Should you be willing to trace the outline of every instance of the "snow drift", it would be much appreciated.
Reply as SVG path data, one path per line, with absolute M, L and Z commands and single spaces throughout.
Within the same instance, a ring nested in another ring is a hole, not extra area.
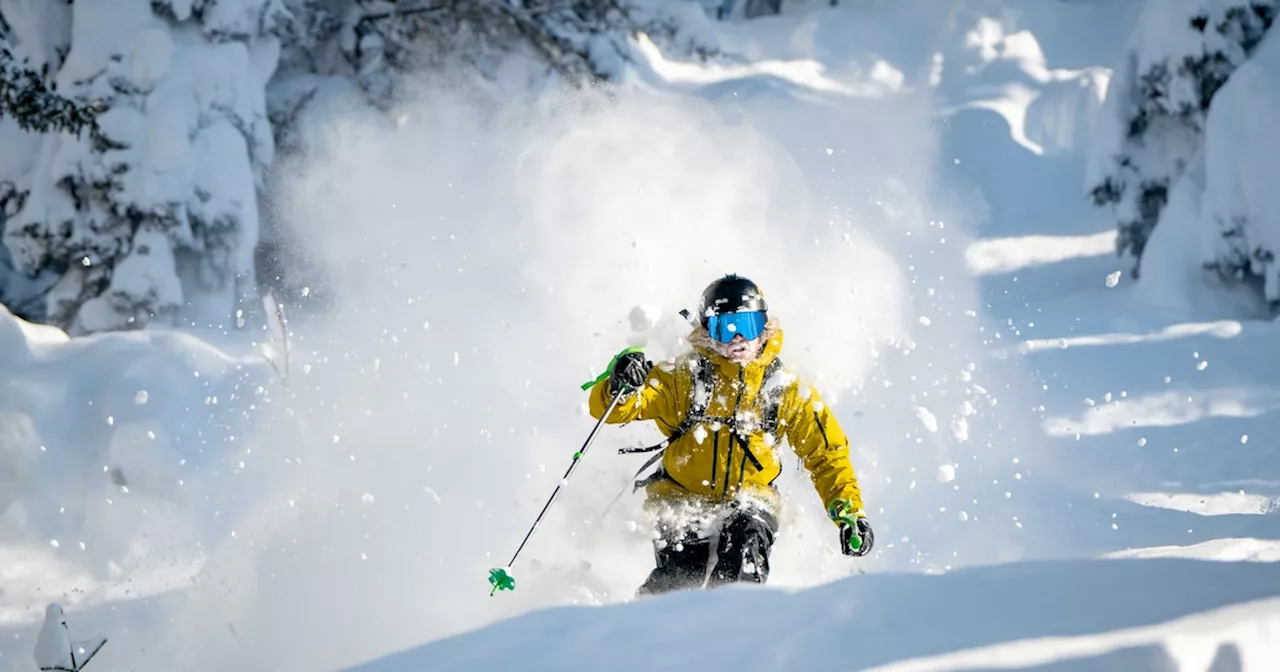
M 791 670 L 802 661 L 805 667 L 903 672 L 933 670 L 1035 668 L 1039 669 L 1210 670 L 1264 670 L 1280 653 L 1276 637 L 1280 623 L 1280 568 L 1273 563 L 1236 564 L 1184 559 L 1149 559 L 1035 563 L 967 569 L 941 576 L 886 574 L 851 578 L 820 587 L 791 592 L 733 587 L 704 594 L 671 595 L 632 604 L 591 608 L 569 607 L 527 615 L 352 668 L 350 672 L 401 672 L 405 670 L 564 669 L 650 670 L 683 668 L 692 659 L 713 670 Z M 946 607 L 921 610 L 924 603 Z

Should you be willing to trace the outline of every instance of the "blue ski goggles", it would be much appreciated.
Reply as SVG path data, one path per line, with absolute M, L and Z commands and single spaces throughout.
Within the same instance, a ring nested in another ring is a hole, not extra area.
M 709 316 L 707 323 L 707 329 L 712 337 L 722 343 L 729 343 L 738 335 L 749 341 L 757 338 L 763 333 L 767 319 L 764 311 L 749 311 Z

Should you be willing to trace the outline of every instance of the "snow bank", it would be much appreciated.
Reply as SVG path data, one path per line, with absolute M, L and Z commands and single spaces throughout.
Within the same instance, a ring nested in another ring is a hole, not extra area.
M 963 36 L 963 51 L 956 55 L 961 62 L 947 62 L 944 67 L 961 71 L 963 78 L 977 80 L 959 96 L 968 100 L 957 104 L 953 111 L 968 109 L 989 109 L 1002 116 L 1009 125 L 1012 140 L 1037 155 L 1070 155 L 1084 152 L 1103 101 L 1110 73 L 1104 68 L 1095 66 L 1078 69 L 1053 68 L 1049 66 L 1046 56 L 1035 34 L 1026 29 L 1014 30 L 1006 17 L 980 17 Z M 983 81 L 1011 79 L 1005 85 L 990 85 Z M 1012 78 L 1004 73 L 1016 73 Z
M 1082 669 L 1123 669 L 1138 672 L 1172 669 L 1205 670 L 1215 658 L 1239 660 L 1245 669 L 1264 669 L 1280 652 L 1280 566 L 1273 563 L 1235 563 L 1174 559 L 1148 559 L 1019 564 L 967 569 L 940 576 L 886 574 L 852 578 L 816 588 L 792 592 L 735 587 L 706 594 L 674 595 L 609 607 L 556 609 L 530 614 L 350 668 L 351 672 L 402 672 L 407 670 L 554 669 L 650 670 L 683 666 L 693 659 L 706 670 L 793 670 L 798 661 L 811 668 L 916 671 L 1074 664 Z M 749 638 L 750 645 L 725 646 L 726 639 Z
M 0 524 L 5 555 L 20 552 L 31 557 L 31 561 L 6 563 L 6 585 L 33 583 L 53 591 L 68 590 L 65 599 L 74 606 L 106 599 L 102 582 L 200 558 L 202 546 L 219 538 L 238 509 L 228 478 L 247 486 L 251 479 L 234 477 L 248 452 L 235 439 L 269 418 L 271 370 L 261 358 L 231 356 L 190 335 L 157 331 L 110 335 L 89 339 L 70 339 L 56 328 L 26 323 L 0 307 L 0 478 Z M 26 617 L 26 609 L 7 595 L 0 603 L 0 625 Z M 58 576 L 76 577 L 64 584 Z

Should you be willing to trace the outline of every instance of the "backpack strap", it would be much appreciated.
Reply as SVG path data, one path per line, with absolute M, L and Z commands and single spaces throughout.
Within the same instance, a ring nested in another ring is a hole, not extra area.
M 766 368 L 762 376 L 760 390 L 758 395 L 760 406 L 760 429 L 777 439 L 779 406 L 785 385 L 768 385 L 771 378 L 783 369 L 783 364 L 779 358 L 774 358 Z M 741 434 L 737 434 L 739 445 L 747 459 L 749 459 L 757 470 L 763 470 L 763 465 L 750 448 L 748 437 Z
M 644 479 L 639 478 L 642 473 L 658 462 L 667 447 L 690 431 L 705 419 L 715 385 L 715 374 L 712 363 L 703 355 L 698 352 L 690 362 L 692 373 L 691 405 L 684 418 L 671 435 L 658 444 L 646 447 L 618 449 L 619 454 L 632 454 L 658 451 L 642 464 L 633 477 L 633 493 L 652 482 L 662 479 L 665 475 L 661 467 Z
M 648 447 L 628 448 L 619 449 L 619 454 L 632 454 L 664 450 L 668 445 L 690 431 L 706 418 L 706 412 L 709 406 L 715 382 L 714 370 L 709 359 L 699 353 L 691 361 L 693 387 L 690 391 L 691 403 L 689 411 L 673 433 L 661 442 Z M 655 460 L 650 460 L 642 469 L 646 467 Z
M 779 421 L 778 417 L 780 405 L 783 394 L 788 386 L 780 381 L 776 384 L 770 386 L 770 379 L 777 375 L 783 370 L 784 366 L 780 358 L 775 358 L 768 366 L 763 375 L 760 393 L 762 402 L 761 417 L 762 429 L 777 438 Z

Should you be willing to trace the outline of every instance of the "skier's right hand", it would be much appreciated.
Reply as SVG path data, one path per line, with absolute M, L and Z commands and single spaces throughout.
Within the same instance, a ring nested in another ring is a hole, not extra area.
M 642 352 L 632 351 L 621 355 L 616 361 L 609 379 L 609 390 L 611 395 L 617 395 L 621 390 L 625 395 L 642 388 L 653 365 Z

